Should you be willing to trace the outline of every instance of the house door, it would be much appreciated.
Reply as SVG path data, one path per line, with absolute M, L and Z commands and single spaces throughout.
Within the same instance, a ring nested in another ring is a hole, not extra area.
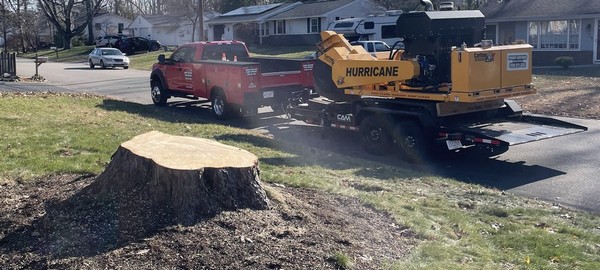
M 597 31 L 595 40 L 596 44 L 595 53 L 596 56 L 595 61 L 600 61 L 600 20 L 598 20 L 596 25 L 597 27 Z
M 219 41 L 223 40 L 223 36 L 225 32 L 225 28 L 224 25 L 214 25 L 213 27 L 214 41 Z

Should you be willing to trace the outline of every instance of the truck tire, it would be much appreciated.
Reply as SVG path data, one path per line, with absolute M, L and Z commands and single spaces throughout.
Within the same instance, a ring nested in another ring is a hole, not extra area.
M 391 128 L 391 121 L 384 117 L 380 117 L 376 115 L 371 115 L 362 120 L 360 127 L 360 134 L 363 148 L 368 153 L 376 155 L 382 155 L 390 153 L 393 148 L 393 142 Z
M 160 82 L 153 81 L 151 85 L 151 97 L 154 104 L 158 106 L 165 106 L 169 97 L 166 90 L 165 90 Z
M 229 118 L 230 114 L 230 106 L 227 102 L 225 97 L 222 93 L 222 92 L 217 91 L 214 95 L 211 100 L 211 105 L 212 111 L 216 118 L 222 120 Z
M 396 124 L 392 133 L 395 145 L 400 152 L 400 157 L 407 162 L 420 163 L 427 161 L 431 158 L 431 149 L 423 130 L 420 125 L 413 121 L 409 120 L 404 120 Z

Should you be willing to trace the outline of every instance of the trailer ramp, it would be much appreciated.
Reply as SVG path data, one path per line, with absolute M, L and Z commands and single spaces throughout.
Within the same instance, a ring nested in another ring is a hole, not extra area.
M 576 133 L 586 131 L 587 127 L 571 123 L 548 117 L 535 116 L 531 115 L 521 115 L 508 117 L 501 120 L 491 121 L 487 123 L 482 123 L 465 126 L 462 128 L 470 133 L 476 133 L 483 136 L 501 141 L 509 145 L 516 145 Z

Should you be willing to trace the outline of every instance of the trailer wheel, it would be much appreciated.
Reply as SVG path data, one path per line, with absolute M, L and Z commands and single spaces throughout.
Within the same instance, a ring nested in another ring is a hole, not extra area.
M 151 97 L 154 104 L 158 106 L 162 106 L 166 105 L 167 100 L 169 97 L 166 90 L 165 90 L 160 82 L 153 81 L 151 85 Z
M 220 92 L 216 92 L 212 98 L 211 103 L 212 107 L 212 111 L 216 118 L 222 120 L 227 119 L 229 116 L 230 106 L 227 102 L 225 96 Z
M 427 139 L 424 134 L 423 129 L 416 123 L 414 121 L 406 120 L 407 121 L 402 121 L 396 124 L 392 133 L 393 135 L 394 142 L 401 154 L 401 158 L 409 162 L 417 163 L 427 161 L 430 157 L 430 145 L 428 145 Z
M 371 154 L 377 155 L 381 155 L 389 153 L 392 148 L 393 150 L 393 143 L 390 125 L 391 122 L 387 119 L 383 118 L 373 115 L 371 115 L 362 120 L 360 127 L 360 134 L 362 142 L 363 147 L 365 151 Z

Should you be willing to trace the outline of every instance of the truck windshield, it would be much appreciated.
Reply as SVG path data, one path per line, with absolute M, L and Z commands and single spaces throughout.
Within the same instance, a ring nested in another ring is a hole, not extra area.
M 224 53 L 227 60 L 232 61 L 234 60 L 234 57 L 240 58 L 249 57 L 246 47 L 242 44 L 215 44 L 213 45 L 206 45 L 203 51 L 202 60 L 222 60 L 223 54 Z

